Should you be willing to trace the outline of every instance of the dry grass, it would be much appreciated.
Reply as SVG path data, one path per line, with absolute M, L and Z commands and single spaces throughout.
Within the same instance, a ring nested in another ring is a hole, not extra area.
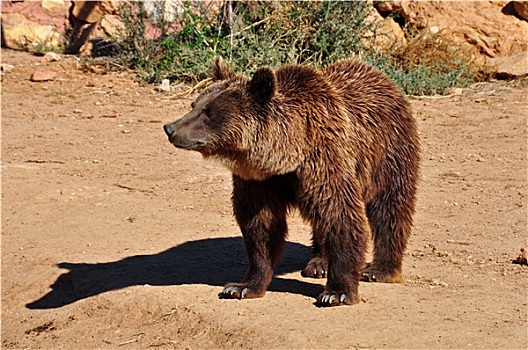
M 436 72 L 447 73 L 458 70 L 462 64 L 466 67 L 465 75 L 475 81 L 483 81 L 489 79 L 492 73 L 491 68 L 483 65 L 476 61 L 478 54 L 475 48 L 460 41 L 444 31 L 433 34 L 429 30 L 425 30 L 417 34 L 412 35 L 406 47 L 400 48 L 392 54 L 393 59 L 399 64 L 410 68 L 421 66 L 431 67 Z

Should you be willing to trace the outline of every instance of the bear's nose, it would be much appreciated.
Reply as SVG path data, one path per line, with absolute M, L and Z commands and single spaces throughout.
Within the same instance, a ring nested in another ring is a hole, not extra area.
M 173 126 L 171 124 L 167 124 L 163 126 L 163 128 L 167 136 L 169 137 L 173 134 L 174 130 Z

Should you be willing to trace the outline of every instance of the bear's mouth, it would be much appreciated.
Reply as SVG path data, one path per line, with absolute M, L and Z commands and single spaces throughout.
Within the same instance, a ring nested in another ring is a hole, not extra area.
M 202 148 L 205 144 L 205 143 L 199 140 L 196 140 L 184 142 L 183 140 L 174 140 L 169 137 L 169 141 L 177 148 L 187 150 L 198 150 Z

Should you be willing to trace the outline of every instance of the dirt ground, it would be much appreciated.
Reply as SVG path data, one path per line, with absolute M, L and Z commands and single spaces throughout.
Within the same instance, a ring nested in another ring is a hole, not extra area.
M 224 283 L 241 279 L 246 269 L 244 246 L 230 207 L 231 180 L 228 171 L 194 153 L 178 150 L 168 143 L 161 125 L 182 116 L 190 107 L 191 100 L 139 84 L 131 73 L 97 74 L 81 70 L 76 57 L 64 57 L 60 62 L 42 63 L 41 58 L 24 53 L 2 50 L 2 63 L 15 66 L 6 70 L 2 83 L 2 264 L 1 277 L 2 349 L 87 349 L 316 348 L 527 349 L 528 267 L 512 263 L 527 242 L 527 87 L 510 83 L 479 84 L 446 97 L 410 98 L 421 134 L 423 153 L 422 173 L 414 232 L 404 260 L 405 284 L 360 283 L 361 303 L 355 306 L 324 309 L 314 307 L 315 297 L 322 291 L 325 280 L 301 278 L 300 271 L 309 258 L 310 232 L 296 214 L 291 217 L 289 241 L 284 257 L 265 298 L 253 300 L 224 300 L 217 297 Z M 56 79 L 48 82 L 30 82 L 30 74 L 43 68 L 57 73 Z

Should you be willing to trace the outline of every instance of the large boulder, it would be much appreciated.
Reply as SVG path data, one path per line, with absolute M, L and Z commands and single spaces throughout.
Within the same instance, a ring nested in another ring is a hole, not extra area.
M 90 23 L 95 23 L 101 21 L 105 15 L 115 15 L 119 5 L 116 0 L 110 1 L 84 1 L 74 0 L 73 3 L 72 14 L 78 19 Z
M 519 54 L 528 49 L 527 35 L 528 31 L 528 22 L 506 9 L 511 6 L 509 1 L 425 1 L 391 0 L 374 4 L 380 12 L 395 13 L 401 16 L 407 25 L 417 29 L 429 29 L 433 33 L 438 32 L 471 49 L 475 54 L 476 61 L 484 63 L 486 58 L 499 56 L 503 57 Z M 525 7 L 525 2 L 519 6 Z
M 2 1 L 1 13 L 1 20 L 3 45 L 9 48 L 20 49 L 29 49 L 37 47 L 55 47 L 61 44 L 69 26 L 68 17 L 68 12 L 72 2 L 68 0 L 43 0 L 38 2 L 30 1 L 15 2 L 9 1 Z
M 61 43 L 62 35 L 58 32 L 56 27 L 50 24 L 40 24 L 37 22 L 30 20 L 20 13 L 4 13 L 2 16 L 2 33 L 3 45 L 9 48 L 24 50 L 30 50 L 48 47 L 58 47 Z
M 110 48 L 105 55 L 113 52 L 111 43 L 103 39 L 106 33 L 106 29 L 101 26 L 103 21 L 108 29 L 112 26 L 110 21 L 104 19 L 108 17 L 116 17 L 117 12 L 119 5 L 116 0 L 102 1 L 87 1 L 73 0 L 72 15 L 70 19 L 72 28 L 68 50 L 69 53 L 85 55 L 99 55 L 104 51 L 99 48 L 108 46 Z
M 497 78 L 514 78 L 528 76 L 528 51 L 515 55 L 507 57 L 502 57 L 498 56 L 489 60 L 488 63 L 490 66 L 494 67 L 496 74 Z
M 67 47 L 67 50 L 76 54 L 81 46 L 89 43 L 88 39 L 92 36 L 104 34 L 111 30 L 115 30 L 111 25 L 119 26 L 115 19 L 119 1 L 115 0 L 93 1 L 43 0 L 41 1 L 2 1 L 1 11 L 2 45 L 9 48 L 25 50 L 48 50 L 60 47 Z M 65 36 L 69 29 L 72 33 L 69 37 Z M 106 23 L 104 27 L 100 26 L 102 22 Z M 109 18 L 105 21 L 105 16 Z
M 367 33 L 366 37 L 367 41 L 373 39 L 375 48 L 383 52 L 385 52 L 401 48 L 406 46 L 407 42 L 403 31 L 399 24 L 395 22 L 393 18 L 389 17 L 384 18 L 373 8 L 372 8 L 365 20 L 368 23 L 374 24 L 375 28 L 375 32 Z

